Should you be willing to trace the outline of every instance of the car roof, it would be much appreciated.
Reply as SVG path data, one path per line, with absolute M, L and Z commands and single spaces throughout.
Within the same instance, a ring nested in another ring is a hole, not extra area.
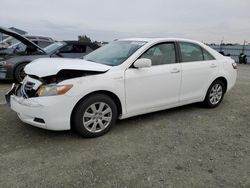
M 154 37 L 150 38 L 133 38 L 119 39 L 119 41 L 135 41 L 150 42 L 166 41 L 180 41 L 187 42 L 196 43 L 200 43 L 199 41 L 191 40 L 192 39 L 176 38 L 165 38 Z
M 211 48 L 202 42 L 201 42 L 194 40 L 182 38 L 127 38 L 125 39 L 119 39 L 119 41 L 137 41 L 152 43 L 150 44 L 165 42 L 169 42 L 167 41 L 171 42 L 175 41 L 180 42 L 186 42 L 196 44 L 204 48 L 209 52 L 213 54 L 216 58 L 218 58 L 220 59 L 225 57 L 220 54 L 215 50 Z

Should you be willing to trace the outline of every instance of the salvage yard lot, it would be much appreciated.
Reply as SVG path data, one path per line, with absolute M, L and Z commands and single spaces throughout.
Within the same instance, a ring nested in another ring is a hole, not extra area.
M 197 104 L 181 107 L 136 117 L 121 121 L 106 135 L 92 139 L 83 139 L 71 131 L 57 132 L 48 131 L 33 127 L 20 122 L 14 113 L 7 106 L 4 101 L 3 95 L 12 85 L 5 82 L 0 83 L 0 162 L 0 187 L 111 187 L 203 187 L 246 187 L 250 188 L 250 65 L 240 65 L 236 86 L 227 94 L 219 107 L 214 109 L 206 109 Z

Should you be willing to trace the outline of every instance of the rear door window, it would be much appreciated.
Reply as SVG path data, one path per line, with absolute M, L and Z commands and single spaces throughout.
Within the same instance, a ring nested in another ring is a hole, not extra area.
M 195 44 L 184 42 L 180 42 L 179 45 L 180 46 L 181 58 L 182 62 L 188 62 L 199 61 L 203 61 L 203 53 L 201 47 Z
M 202 61 L 215 60 L 215 59 L 208 51 L 196 44 L 185 42 L 179 42 L 180 51 L 181 55 L 181 61 L 184 62 Z

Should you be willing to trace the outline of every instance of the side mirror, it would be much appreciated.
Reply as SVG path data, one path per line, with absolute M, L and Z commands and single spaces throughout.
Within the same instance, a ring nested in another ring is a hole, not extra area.
M 134 67 L 137 68 L 151 67 L 152 65 L 152 63 L 151 59 L 143 58 L 136 60 L 134 64 Z

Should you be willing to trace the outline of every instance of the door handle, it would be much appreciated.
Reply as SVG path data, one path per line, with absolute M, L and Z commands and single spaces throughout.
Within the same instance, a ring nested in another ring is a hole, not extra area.
M 218 66 L 216 64 L 212 64 L 211 63 L 210 68 L 214 68 Z
M 175 68 L 170 71 L 172 73 L 179 73 L 181 71 L 179 69 Z

